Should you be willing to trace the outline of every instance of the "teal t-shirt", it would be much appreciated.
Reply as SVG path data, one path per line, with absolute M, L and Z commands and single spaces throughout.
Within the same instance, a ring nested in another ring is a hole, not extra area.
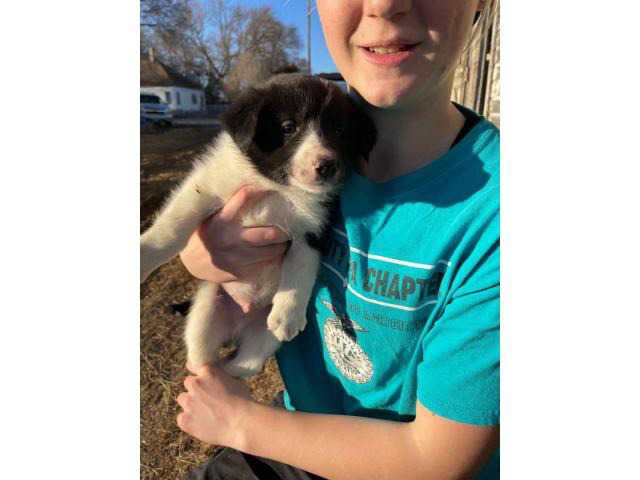
M 417 401 L 438 415 L 459 422 L 477 425 L 499 425 L 499 130 L 482 118 L 459 143 L 438 159 L 416 171 L 384 183 L 374 183 L 354 173 L 349 177 L 341 196 L 323 254 L 319 275 L 308 308 L 306 329 L 280 349 L 276 356 L 285 385 L 285 405 L 290 409 L 311 412 L 353 415 L 403 421 L 414 420 Z M 478 478 L 496 478 L 499 474 L 497 451 Z

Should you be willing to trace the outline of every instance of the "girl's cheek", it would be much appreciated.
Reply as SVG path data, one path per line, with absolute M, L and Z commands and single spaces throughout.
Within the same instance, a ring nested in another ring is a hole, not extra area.
M 345 57 L 349 55 L 350 44 L 353 35 L 357 29 L 362 17 L 362 2 L 365 0 L 317 0 L 317 6 L 318 12 L 326 42 L 332 55 L 335 56 Z

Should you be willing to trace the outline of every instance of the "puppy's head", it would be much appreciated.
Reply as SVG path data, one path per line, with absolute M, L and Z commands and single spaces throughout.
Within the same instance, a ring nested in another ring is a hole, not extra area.
M 376 130 L 370 118 L 360 110 L 352 100 L 334 84 L 316 77 L 290 74 L 277 76 L 260 86 L 252 89 L 237 100 L 223 116 L 223 125 L 239 147 L 262 174 L 276 182 L 316 193 L 327 193 L 333 191 L 341 184 L 350 165 L 361 157 L 367 158 L 376 141 Z

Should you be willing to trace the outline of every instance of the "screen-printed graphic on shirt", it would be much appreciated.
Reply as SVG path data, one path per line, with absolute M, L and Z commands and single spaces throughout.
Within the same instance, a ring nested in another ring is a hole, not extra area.
M 437 303 L 437 295 L 445 270 L 451 263 L 443 258 L 431 265 L 377 255 L 348 245 L 346 233 L 334 228 L 325 250 L 322 265 L 334 273 L 342 281 L 343 287 L 348 289 L 351 293 L 366 302 L 398 310 L 415 312 Z
M 323 328 L 324 340 L 328 351 L 331 358 L 341 374 L 350 380 L 357 383 L 365 383 L 371 380 L 373 373 L 373 365 L 370 358 L 357 343 L 356 331 L 367 332 L 361 325 L 350 319 L 348 315 L 341 313 L 329 302 L 322 300 L 323 304 L 327 307 L 334 316 L 326 318 Z
M 346 294 L 345 302 L 333 303 L 323 298 L 322 303 L 333 315 L 324 320 L 323 337 L 327 352 L 340 374 L 352 382 L 363 384 L 371 381 L 374 371 L 374 365 L 371 356 L 364 351 L 362 341 L 366 339 L 367 329 L 354 320 L 354 316 L 359 319 L 387 329 L 415 335 L 422 331 L 428 313 L 437 301 L 439 288 L 446 269 L 451 263 L 443 260 L 431 265 L 393 258 L 369 252 L 348 244 L 345 232 L 334 227 L 324 248 L 322 263 L 323 272 L 329 288 L 341 290 Z

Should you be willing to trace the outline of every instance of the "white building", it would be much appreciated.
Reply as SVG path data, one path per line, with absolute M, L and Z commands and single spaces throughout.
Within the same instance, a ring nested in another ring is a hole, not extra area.
M 172 112 L 177 113 L 184 113 L 206 111 L 204 91 L 201 86 L 167 66 L 156 60 L 151 49 L 148 57 L 141 56 L 140 63 L 140 89 L 141 93 L 152 93 L 158 95 L 162 100 L 168 104 Z

